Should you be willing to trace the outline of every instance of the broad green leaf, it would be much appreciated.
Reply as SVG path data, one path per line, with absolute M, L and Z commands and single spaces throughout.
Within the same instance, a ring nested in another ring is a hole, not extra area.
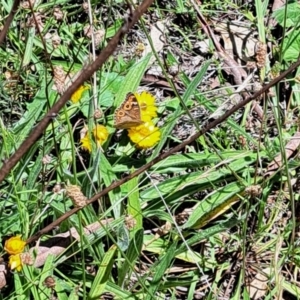
M 136 91 L 145 72 L 151 55 L 147 55 L 141 60 L 136 63 L 132 66 L 127 74 L 124 79 L 121 86 L 120 85 L 118 93 L 116 96 L 115 100 L 114 105 L 117 109 L 124 100 L 128 92 L 136 92 Z
M 206 229 L 201 230 L 193 235 L 191 238 L 186 238 L 186 243 L 182 243 L 176 250 L 175 256 L 176 254 L 176 256 L 186 251 L 187 251 L 186 246 L 186 244 L 190 246 L 196 245 L 218 233 L 226 231 L 241 222 L 242 221 L 237 219 L 233 218 L 231 220 L 219 223 L 219 224 L 212 226 Z
M 245 186 L 237 182 L 233 182 L 229 184 L 214 191 L 204 199 L 195 207 L 187 222 L 185 223 L 184 228 L 190 228 L 198 229 L 204 226 L 209 222 L 217 217 L 221 214 L 228 210 L 234 204 L 240 200 L 240 195 L 245 191 Z
M 92 284 L 88 297 L 89 300 L 98 299 L 103 293 L 105 289 L 106 284 L 110 276 L 114 261 L 114 258 L 117 248 L 114 244 L 107 252 L 104 257 L 99 266 L 99 268 L 96 276 Z
M 99 174 L 99 178 L 103 179 L 104 182 L 107 187 L 114 181 L 118 179 L 116 177 L 109 162 L 105 156 L 101 151 L 97 151 L 100 158 L 98 166 Z M 121 215 L 121 203 L 122 195 L 120 191 L 120 188 L 115 188 L 113 191 L 109 192 L 109 196 L 114 213 L 114 216 L 117 220 Z
M 64 286 L 60 283 L 62 283 L 61 280 L 56 280 L 55 289 L 56 294 L 58 298 L 58 300 L 70 300 L 70 299 L 67 294 L 65 288 L 64 290 Z
M 127 250 L 130 242 L 129 232 L 127 228 L 124 224 L 123 224 L 119 226 L 117 230 L 117 245 L 120 250 L 124 252 L 125 251 Z
M 24 286 L 23 288 L 22 276 L 19 275 L 19 273 L 15 273 L 14 276 L 14 284 L 16 299 L 24 300 L 29 299 L 30 299 L 29 293 L 29 289 L 28 288 L 25 292 Z
M 214 170 L 200 171 L 174 177 L 166 180 L 156 185 L 156 187 L 151 187 L 141 192 L 141 197 L 142 201 L 153 201 L 163 196 L 165 197 L 168 196 L 168 200 L 176 199 L 177 200 L 188 195 L 207 188 L 213 188 L 223 180 L 225 179 L 229 181 L 234 179 L 232 172 L 240 172 L 245 171 L 245 168 L 250 168 L 249 165 L 256 161 L 256 155 L 252 154 L 238 159 L 228 159 L 227 161 L 229 168 L 224 167 L 220 167 L 217 171 Z
M 32 298 L 34 299 L 38 299 L 38 297 L 41 291 L 38 287 L 38 286 L 33 283 L 37 281 L 38 281 L 38 277 L 39 277 L 35 270 L 34 266 L 24 265 L 22 269 L 25 279 L 26 277 L 26 282 L 28 282 L 28 285 L 24 291 L 24 294 L 28 294 L 27 293 L 32 295 L 32 297 L 25 298 L 28 299 Z
M 29 27 L 27 32 L 28 32 L 26 41 L 26 45 L 25 52 L 23 58 L 22 66 L 23 68 L 29 64 L 31 60 L 32 54 L 33 41 L 35 36 L 36 30 L 34 27 Z
M 293 295 L 298 299 L 300 296 L 300 289 L 297 285 L 296 283 L 289 282 L 285 279 L 284 279 L 282 275 L 282 285 L 283 289 L 287 291 L 292 295 Z
M 125 300 L 123 299 L 130 300 L 137 300 L 136 294 L 135 292 L 131 293 L 129 291 L 125 290 L 121 287 L 117 285 L 112 282 L 107 282 L 107 284 L 105 290 L 105 291 L 115 295 L 114 299 L 117 300 Z
M 45 287 L 45 281 L 48 276 L 53 276 L 53 272 L 54 266 L 55 256 L 50 254 L 50 255 L 47 256 L 43 269 L 39 277 L 39 289 L 43 291 L 44 292 L 40 294 L 40 300 L 48 300 L 51 294 L 51 289 Z
M 299 59 L 300 39 L 300 31 L 298 30 L 294 30 L 284 38 L 283 45 L 283 59 L 287 62 L 294 62 L 298 60 Z
M 190 98 L 194 93 L 202 79 L 203 79 L 210 64 L 210 61 L 206 61 L 208 62 L 204 63 L 201 69 L 195 77 L 189 84 L 187 87 L 185 92 L 182 98 L 182 106 L 177 106 L 177 108 L 169 117 L 166 121 L 166 125 L 160 129 L 161 131 L 161 139 L 159 143 L 155 148 L 149 160 L 151 160 L 157 156 L 160 152 L 173 129 L 176 123 L 178 118 L 181 114 L 186 108 L 186 104 Z
M 118 282 L 119 286 L 123 286 L 124 284 L 123 280 L 124 281 L 127 276 L 129 280 L 136 264 L 136 261 L 141 253 L 142 248 L 143 244 L 143 237 L 144 233 L 143 228 L 139 230 L 135 231 L 135 233 L 132 237 L 130 244 L 127 251 L 126 252 L 125 256 L 125 260 L 123 264 L 120 264 L 118 275 Z
M 33 127 L 37 124 L 38 120 L 42 117 L 47 102 L 46 99 L 45 89 L 46 87 L 45 82 L 41 87 L 41 89 L 35 97 L 33 102 L 28 104 L 27 105 L 27 110 L 24 115 L 18 122 L 14 127 L 14 130 L 13 130 L 15 138 L 15 148 L 18 148 L 23 141 L 25 140 L 31 131 Z
M 298 25 L 299 25 L 300 20 L 299 9 L 300 11 L 300 6 L 298 2 L 293 2 L 295 3 L 288 3 L 285 5 L 283 5 L 279 8 L 273 12 L 273 16 L 279 24 L 283 27 L 284 25 L 287 27 L 294 27 Z
M 166 270 L 171 267 L 171 262 L 174 258 L 175 251 L 177 246 L 177 242 L 173 242 L 163 255 L 159 258 L 159 262 L 154 265 L 152 269 L 155 270 L 152 280 L 150 281 L 150 285 L 148 289 L 147 290 L 147 295 L 145 299 L 146 300 L 152 300 L 160 286 L 162 282 L 162 280 L 165 275 Z
M 135 235 L 135 231 L 140 230 L 143 226 L 143 217 L 140 202 L 139 191 L 139 187 L 138 185 L 139 181 L 139 177 L 135 177 L 127 183 L 126 184 L 129 192 L 127 210 L 129 219 L 133 218 L 132 219 L 133 223 L 134 221 L 133 228 L 130 229 L 130 235 L 133 236 Z

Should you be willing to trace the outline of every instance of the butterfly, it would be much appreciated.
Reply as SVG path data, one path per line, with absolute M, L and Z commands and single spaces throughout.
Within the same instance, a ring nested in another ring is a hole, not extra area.
M 140 108 L 139 104 L 134 94 L 132 93 L 128 93 L 123 103 L 121 104 L 119 108 L 115 110 L 114 119 L 114 127 L 120 129 L 127 129 L 133 127 L 135 127 L 144 123 L 141 119 L 141 115 Z

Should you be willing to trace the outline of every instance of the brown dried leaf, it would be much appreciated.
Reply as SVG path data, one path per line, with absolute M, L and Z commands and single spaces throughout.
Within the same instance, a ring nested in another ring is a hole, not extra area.
M 296 150 L 297 150 L 300 144 L 300 132 L 296 132 L 295 134 L 287 144 L 285 147 L 285 151 L 287 159 L 288 158 L 290 158 L 295 151 Z M 283 162 L 282 161 L 282 157 L 280 153 L 279 155 L 275 157 L 273 161 L 267 166 L 267 171 L 265 175 L 268 176 L 272 175 L 278 168 L 282 166 Z
M 70 244 L 76 241 L 80 241 L 80 236 L 75 228 L 71 228 L 70 230 L 64 233 L 58 234 L 54 236 L 46 241 L 38 243 L 35 247 L 33 247 L 29 250 L 32 254 L 34 252 L 36 257 L 34 264 L 35 267 L 39 267 L 43 265 L 50 254 L 57 256 L 64 252 L 66 248 L 70 246 Z M 100 228 L 112 221 L 112 219 L 108 219 L 108 220 L 96 222 L 91 224 L 84 228 L 84 234 L 87 236 L 91 234 Z
M 6 286 L 7 282 L 6 282 L 7 266 L 5 264 L 1 264 L 0 267 L 0 290 Z
M 257 273 L 255 277 L 252 281 L 247 288 L 248 291 L 251 299 L 255 300 L 256 299 L 262 299 L 265 295 L 268 290 L 269 290 L 268 287 L 270 270 L 271 269 L 267 268 L 262 271 L 264 273 Z

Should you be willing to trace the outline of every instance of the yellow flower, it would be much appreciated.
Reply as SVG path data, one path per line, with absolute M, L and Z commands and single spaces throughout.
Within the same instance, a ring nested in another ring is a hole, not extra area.
M 4 249 L 8 254 L 13 255 L 19 254 L 22 253 L 26 244 L 26 242 L 21 240 L 20 235 L 13 237 L 5 241 Z
M 9 263 L 8 264 L 11 270 L 12 270 L 16 269 L 17 271 L 21 271 L 22 267 L 21 255 L 19 254 L 15 254 L 17 255 L 10 255 L 9 259 Z
M 140 107 L 141 117 L 142 121 L 147 122 L 147 121 L 151 121 L 154 117 L 157 117 L 157 107 L 155 103 L 155 98 L 153 95 L 146 91 L 145 91 L 140 94 L 134 93 L 135 97 L 136 97 Z
M 90 88 L 88 87 L 90 86 L 84 86 L 82 85 L 72 94 L 71 99 L 71 100 L 74 104 L 80 101 L 81 98 L 84 91 Z
M 93 130 L 93 135 L 96 141 L 97 146 L 100 147 L 102 146 L 107 139 L 109 135 L 108 131 L 105 126 L 97 124 L 95 128 Z M 87 127 L 84 134 L 84 135 L 80 140 L 82 149 L 83 149 L 90 152 L 92 151 L 92 142 L 89 137 Z
M 104 143 L 107 139 L 109 135 L 107 128 L 105 126 L 97 124 L 95 128 L 93 130 L 93 134 L 96 141 L 98 147 L 99 147 L 104 144 Z
M 92 151 L 92 144 L 90 139 L 87 133 L 83 138 L 80 139 L 81 147 L 84 150 L 90 152 Z
M 128 135 L 132 142 L 135 143 L 138 148 L 147 149 L 145 148 L 150 148 L 156 144 L 160 139 L 161 134 L 158 127 L 155 127 L 153 123 L 150 121 L 139 126 L 131 128 L 128 129 Z

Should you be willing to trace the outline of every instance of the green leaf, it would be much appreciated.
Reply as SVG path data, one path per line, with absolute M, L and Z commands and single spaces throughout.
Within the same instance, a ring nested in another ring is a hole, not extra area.
M 210 61 L 206 61 L 208 62 L 205 62 L 200 70 L 193 80 L 193 82 L 192 80 L 186 89 L 186 90 L 182 98 L 182 106 L 178 105 L 176 109 L 169 117 L 166 121 L 166 125 L 162 128 L 160 129 L 161 133 L 161 139 L 159 143 L 155 148 L 149 160 L 151 160 L 156 157 L 161 150 L 165 144 L 176 123 L 179 116 L 181 115 L 182 111 L 185 111 L 186 105 L 191 96 L 195 93 L 199 84 L 203 79 L 210 64 Z
M 119 226 L 117 230 L 117 244 L 120 250 L 122 251 L 126 251 L 128 248 L 130 242 L 129 233 L 127 227 L 123 224 Z
M 150 300 L 155 299 L 155 294 L 156 292 L 159 288 L 162 283 L 162 280 L 164 276 L 166 271 L 170 266 L 171 262 L 174 258 L 175 251 L 177 246 L 177 242 L 173 242 L 171 245 L 164 254 L 163 254 L 158 263 L 153 266 L 152 269 L 155 270 L 154 275 L 151 281 L 150 280 L 150 285 L 148 289 L 147 290 L 147 294 L 145 300 Z
M 117 248 L 114 244 L 107 252 L 103 258 L 100 265 L 96 276 L 92 284 L 88 297 L 89 300 L 98 299 L 103 293 L 105 289 L 106 284 L 110 276 L 114 261 L 114 258 Z
M 287 62 L 294 62 L 298 60 L 299 59 L 300 39 L 300 31 L 298 30 L 294 30 L 284 38 L 283 45 L 283 59 Z
M 186 246 L 186 244 L 190 246 L 196 245 L 218 233 L 226 231 L 241 222 L 242 221 L 235 218 L 233 218 L 228 221 L 222 222 L 218 224 L 202 230 L 196 233 L 190 238 L 186 239 L 186 243 L 181 244 L 176 251 L 175 256 L 179 255 L 184 252 L 187 251 Z
M 149 53 L 148 55 L 144 57 L 144 58 L 133 65 L 125 77 L 122 83 L 123 84 L 119 86 L 118 94 L 116 96 L 114 104 L 115 107 L 119 107 L 120 105 L 124 100 L 128 92 L 134 92 L 136 91 L 145 72 L 149 62 L 151 56 Z
M 143 229 L 139 229 L 141 230 L 136 231 L 131 241 L 127 251 L 125 255 L 125 259 L 124 263 L 120 265 L 118 275 L 118 282 L 119 286 L 123 286 L 124 284 L 125 277 L 127 277 L 129 281 L 131 277 L 131 273 L 133 272 L 136 261 L 140 254 L 142 249 L 143 243 L 143 237 L 144 233 Z
M 286 27 L 294 27 L 298 25 L 299 25 L 300 19 L 299 11 L 300 9 L 300 5 L 299 3 L 295 1 L 294 3 L 286 3 L 288 4 L 282 6 L 278 9 L 274 11 L 272 16 L 273 16 L 278 23 L 279 23 L 283 28 L 285 24 Z
M 248 168 L 250 164 L 256 161 L 257 157 L 257 153 L 248 153 L 248 155 L 241 155 L 241 159 L 234 158 L 226 160 L 229 168 L 225 167 L 220 168 L 216 171 L 212 170 L 202 171 L 193 172 L 188 174 L 176 176 L 172 178 L 166 180 L 158 184 L 157 186 L 148 188 L 141 193 L 141 197 L 142 201 L 155 201 L 159 198 L 168 196 L 168 201 L 176 200 L 177 201 L 181 198 L 193 193 L 203 190 L 207 188 L 214 188 L 214 186 L 219 184 L 222 180 L 227 179 L 225 180 L 229 181 L 234 178 L 232 172 L 241 172 Z
M 131 293 L 123 288 L 111 282 L 107 282 L 106 288 L 105 291 L 115 295 L 115 298 L 113 299 L 120 300 L 137 300 L 135 293 Z
M 27 65 L 30 63 L 32 55 L 33 50 L 32 52 L 33 43 L 36 31 L 37 30 L 33 27 L 29 27 L 26 41 L 26 46 L 24 55 L 22 65 L 22 67 L 28 66 Z
M 29 294 L 29 290 L 25 291 L 23 287 L 22 276 L 21 276 L 17 273 L 14 274 L 14 279 L 15 291 L 16 299 L 25 300 L 30 298 Z
M 97 164 L 99 172 L 101 175 L 104 182 L 107 187 L 114 181 L 117 180 L 117 179 L 114 173 L 113 173 L 111 165 L 105 156 L 101 151 L 98 151 L 99 159 L 99 163 Z M 117 220 L 121 215 L 121 206 L 122 206 L 121 202 L 122 196 L 120 188 L 115 188 L 113 191 L 109 192 L 109 196 L 112 207 L 114 212 L 114 216 Z
M 55 259 L 55 256 L 51 254 L 47 256 L 43 269 L 39 277 L 39 289 L 44 291 L 40 295 L 40 300 L 48 300 L 51 294 L 51 289 L 49 288 L 45 288 L 45 281 L 48 276 L 53 276 L 53 267 Z
M 226 211 L 235 203 L 240 200 L 239 196 L 244 190 L 246 187 L 238 182 L 233 182 L 229 184 L 214 191 L 203 200 L 195 207 L 187 222 L 185 223 L 184 228 L 190 228 L 198 229 L 206 225 L 206 224 Z
M 126 184 L 128 189 L 126 190 L 130 191 L 128 197 L 128 207 L 127 205 L 128 216 L 130 219 L 132 218 L 135 224 L 134 224 L 130 235 L 133 236 L 135 235 L 135 231 L 140 230 L 143 226 L 143 218 L 139 194 L 139 186 L 138 188 L 139 177 L 135 177 Z
M 43 83 L 40 90 L 36 96 L 35 97 L 33 102 L 28 104 L 27 105 L 27 111 L 14 127 L 15 144 L 14 145 L 17 149 L 20 145 L 28 135 L 29 133 L 36 124 L 38 120 L 39 119 L 40 119 L 44 111 L 47 102 L 45 90 L 46 88 L 45 82 L 43 82 Z

